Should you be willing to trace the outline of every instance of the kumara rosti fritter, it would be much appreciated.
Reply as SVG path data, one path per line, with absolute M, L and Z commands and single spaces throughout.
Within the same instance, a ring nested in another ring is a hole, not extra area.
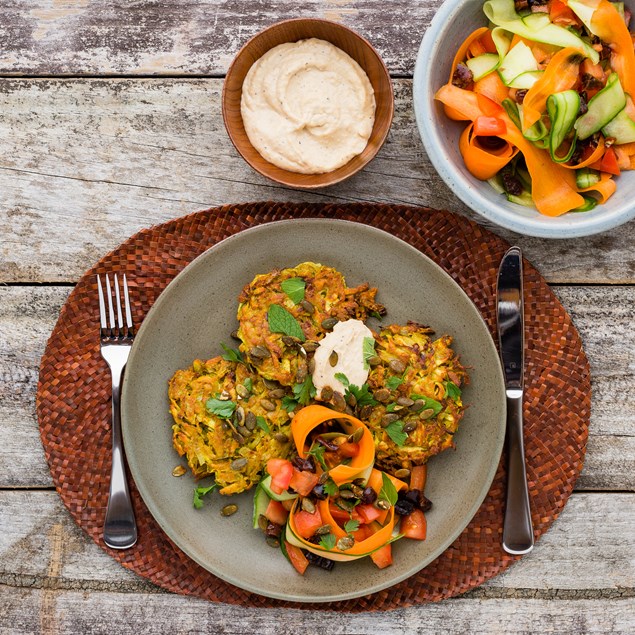
M 298 345 L 303 341 L 310 342 L 305 349 L 310 350 L 336 322 L 353 318 L 364 320 L 371 314 L 383 315 L 386 309 L 375 301 L 376 289 L 364 284 L 354 288 L 347 288 L 343 275 L 333 268 L 310 262 L 304 262 L 295 267 L 278 270 L 256 276 L 252 282 L 245 286 L 240 296 L 237 317 L 239 321 L 238 336 L 242 343 L 240 349 L 261 376 L 287 386 L 303 381 L 307 373 L 307 365 L 304 352 Z M 274 304 L 281 308 L 275 311 L 285 317 L 287 313 L 295 320 L 301 329 L 295 337 L 279 332 L 272 320 L 271 308 Z
M 268 388 L 263 379 L 244 364 L 216 357 L 207 361 L 196 360 L 190 368 L 177 371 L 169 383 L 170 410 L 174 419 L 173 432 L 173 444 L 179 455 L 184 456 L 196 477 L 213 476 L 221 488 L 221 494 L 234 494 L 247 490 L 260 480 L 265 465 L 270 458 L 286 457 L 289 451 L 290 414 L 281 406 L 285 390 L 280 387 Z

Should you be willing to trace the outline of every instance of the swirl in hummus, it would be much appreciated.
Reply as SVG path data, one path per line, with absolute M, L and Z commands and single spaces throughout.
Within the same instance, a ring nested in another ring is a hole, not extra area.
M 278 167 L 299 173 L 314 174 L 329 172 L 342 166 L 365 149 L 372 130 L 375 116 L 375 101 L 373 89 L 367 75 L 353 59 L 331 43 L 318 39 L 313 38 L 275 46 L 253 64 L 246 76 L 242 89 L 241 112 L 246 132 L 251 143 L 264 158 Z

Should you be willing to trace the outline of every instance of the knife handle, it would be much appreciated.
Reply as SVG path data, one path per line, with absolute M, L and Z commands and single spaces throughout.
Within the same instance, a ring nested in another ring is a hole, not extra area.
M 534 544 L 534 540 L 525 467 L 525 459 L 523 437 L 523 418 L 522 413 L 523 399 L 522 390 L 514 391 L 509 390 L 507 396 L 507 453 L 508 457 L 507 472 L 507 494 L 503 533 L 503 547 L 506 552 L 515 555 L 525 554 L 532 550 Z

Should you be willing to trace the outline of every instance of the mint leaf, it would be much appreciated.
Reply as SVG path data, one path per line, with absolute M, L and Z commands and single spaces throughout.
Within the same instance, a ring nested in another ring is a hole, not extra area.
M 276 304 L 271 304 L 268 310 L 268 322 L 271 333 L 279 333 L 293 337 L 295 337 L 301 341 L 306 339 L 298 321 L 283 307 Z
M 360 523 L 356 520 L 351 519 L 346 522 L 344 526 L 344 530 L 349 534 L 350 534 L 356 531 L 359 527 Z
M 310 403 L 311 399 L 315 397 L 317 391 L 313 383 L 311 375 L 307 375 L 306 379 L 301 383 L 295 384 L 293 387 L 293 393 L 296 401 L 301 405 L 305 406 Z
M 385 430 L 394 443 L 400 447 L 404 445 L 407 439 L 408 435 L 403 430 L 403 422 L 399 420 L 391 423 L 385 428 Z
M 230 348 L 223 343 L 221 345 L 225 352 L 222 356 L 224 360 L 232 362 L 243 363 L 242 355 L 239 350 Z
M 281 286 L 283 290 L 295 305 L 299 304 L 305 297 L 305 282 L 302 278 L 294 277 L 282 281 Z
M 399 386 L 403 383 L 404 379 L 397 376 L 391 376 L 393 377 L 389 377 L 386 381 L 386 388 L 387 388 L 392 391 L 396 390 Z
M 364 337 L 363 342 L 363 366 L 364 370 L 368 370 L 370 368 L 369 359 L 375 355 L 375 339 L 372 337 Z
M 416 393 L 412 393 L 410 397 L 413 401 L 423 400 L 425 405 L 424 408 L 433 410 L 435 416 L 439 414 L 443 408 L 441 403 L 429 397 Z
M 229 400 L 221 400 L 217 398 L 209 398 L 205 405 L 208 412 L 217 416 L 220 418 L 228 419 L 232 416 L 237 406 L 236 403 Z
M 382 488 L 379 494 L 379 498 L 385 500 L 389 502 L 391 506 L 395 505 L 398 499 L 398 494 L 396 489 L 394 485 L 391 480 L 386 473 L 382 472 Z
M 444 384 L 446 391 L 446 395 L 450 398 L 455 400 L 455 401 L 461 397 L 461 389 L 455 384 L 451 381 L 445 381 Z
M 336 543 L 336 536 L 331 533 L 327 533 L 329 534 L 323 535 L 320 539 L 320 546 L 327 550 L 334 550 Z
M 340 373 L 335 373 L 334 377 L 346 388 L 350 385 L 350 383 L 347 377 L 344 373 L 338 372 Z
M 199 509 L 203 506 L 203 502 L 202 498 L 209 493 L 215 490 L 219 485 L 215 483 L 208 487 L 198 487 L 194 489 L 193 502 L 194 508 Z
M 262 416 L 257 416 L 256 421 L 256 425 L 268 434 L 272 433 L 267 423 L 265 418 Z
M 250 392 L 254 391 L 253 390 L 253 383 L 252 378 L 248 377 L 243 381 L 243 386 Z

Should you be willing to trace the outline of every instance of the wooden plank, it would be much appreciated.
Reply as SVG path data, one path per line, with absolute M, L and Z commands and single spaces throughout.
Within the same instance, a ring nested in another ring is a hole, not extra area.
M 577 485 L 578 489 L 600 489 L 635 490 L 635 439 L 631 424 L 635 417 L 635 404 L 630 397 L 630 387 L 634 382 L 635 336 L 631 327 L 635 302 L 635 288 L 562 287 L 557 290 L 565 306 L 569 307 L 575 323 L 580 330 L 592 368 L 593 400 L 590 436 L 585 466 Z M 48 487 L 53 484 L 44 458 L 35 417 L 34 406 L 39 364 L 48 336 L 54 326 L 60 309 L 70 291 L 68 287 L 27 287 L 0 287 L 0 425 L 0 487 Z
M 385 3 L 378 0 L 305 0 L 300 2 L 265 0 L 254 3 L 219 0 L 179 0 L 168 3 L 139 0 L 133 3 L 96 3 L 85 0 L 0 0 L 0 40 L 3 44 L 0 60 L 0 74 L 35 75 L 216 75 L 223 75 L 237 51 L 253 35 L 277 21 L 295 17 L 324 18 L 345 24 L 371 41 L 393 74 L 412 74 L 417 51 L 424 32 L 441 1 L 435 0 L 421 3 L 393 0 L 387 13 Z
M 635 535 L 630 529 L 635 523 L 635 494 L 603 493 L 577 493 L 572 495 L 562 513 L 549 530 L 538 542 L 534 550 L 506 571 L 472 592 L 477 597 L 490 599 L 509 597 L 609 599 L 635 594 Z M 53 585 L 69 590 L 139 592 L 154 593 L 160 591 L 146 580 L 125 569 L 88 538 L 75 524 L 56 493 L 49 491 L 0 491 L 0 586 L 47 588 Z
M 62 80 L 32 80 L 0 79 L 0 224 L 0 282 L 55 282 L 76 280 L 94 261 L 139 229 L 204 207 L 255 200 L 322 201 L 388 201 L 450 209 L 477 219 L 440 180 L 428 160 L 417 134 L 411 103 L 411 81 L 396 79 L 396 117 L 388 140 L 376 159 L 362 172 L 346 182 L 318 192 L 304 192 L 280 187 L 255 174 L 233 149 L 224 130 L 220 110 L 221 80 Z M 518 243 L 551 283 L 629 283 L 635 281 L 634 222 L 605 234 L 576 240 L 552 241 L 522 237 L 497 228 L 499 234 Z M 73 227 L 73 241 L 68 241 L 68 228 Z

